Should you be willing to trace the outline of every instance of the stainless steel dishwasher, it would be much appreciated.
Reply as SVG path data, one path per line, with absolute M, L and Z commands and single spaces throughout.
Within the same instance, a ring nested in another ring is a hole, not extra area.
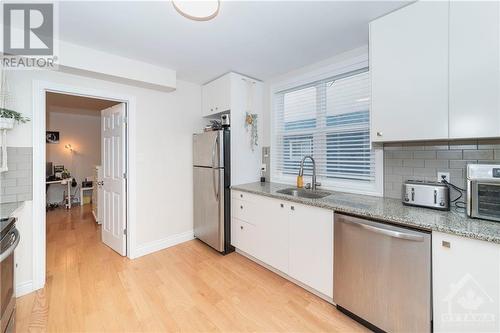
M 339 309 L 374 330 L 382 330 L 388 332 L 430 332 L 432 328 L 431 283 L 431 233 L 391 225 L 341 214 L 335 213 L 334 230 L 334 288 L 333 299 Z

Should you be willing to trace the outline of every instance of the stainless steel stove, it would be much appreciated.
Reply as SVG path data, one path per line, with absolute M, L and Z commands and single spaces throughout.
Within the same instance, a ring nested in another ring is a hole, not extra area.
M 14 249 L 18 246 L 20 239 L 19 232 L 15 226 L 16 220 L 15 218 L 2 218 L 0 221 L 0 300 L 0 333 L 6 333 L 15 332 L 15 304 L 14 281 Z

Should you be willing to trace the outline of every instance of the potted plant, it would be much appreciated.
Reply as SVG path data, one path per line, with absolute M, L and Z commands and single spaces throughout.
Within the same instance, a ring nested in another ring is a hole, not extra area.
M 3 129 L 12 129 L 14 126 L 15 122 L 21 123 L 25 123 L 30 120 L 29 118 L 25 117 L 24 117 L 18 112 L 4 108 L 0 108 L 0 130 Z

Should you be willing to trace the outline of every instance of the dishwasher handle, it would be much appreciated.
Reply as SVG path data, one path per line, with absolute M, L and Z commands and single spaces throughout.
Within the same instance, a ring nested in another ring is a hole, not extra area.
M 424 241 L 424 237 L 419 235 L 392 230 L 381 227 L 377 227 L 367 224 L 348 219 L 344 217 L 341 220 L 341 222 L 346 222 L 364 229 L 390 237 L 407 240 L 411 241 L 422 242 Z

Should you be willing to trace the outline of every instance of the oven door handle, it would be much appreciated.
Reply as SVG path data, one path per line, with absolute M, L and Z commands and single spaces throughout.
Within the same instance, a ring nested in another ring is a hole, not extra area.
M 12 232 L 11 242 L 9 246 L 5 251 L 0 254 L 0 262 L 2 262 L 7 258 L 13 253 L 15 249 L 18 245 L 20 241 L 20 236 L 19 232 L 16 227 Z

